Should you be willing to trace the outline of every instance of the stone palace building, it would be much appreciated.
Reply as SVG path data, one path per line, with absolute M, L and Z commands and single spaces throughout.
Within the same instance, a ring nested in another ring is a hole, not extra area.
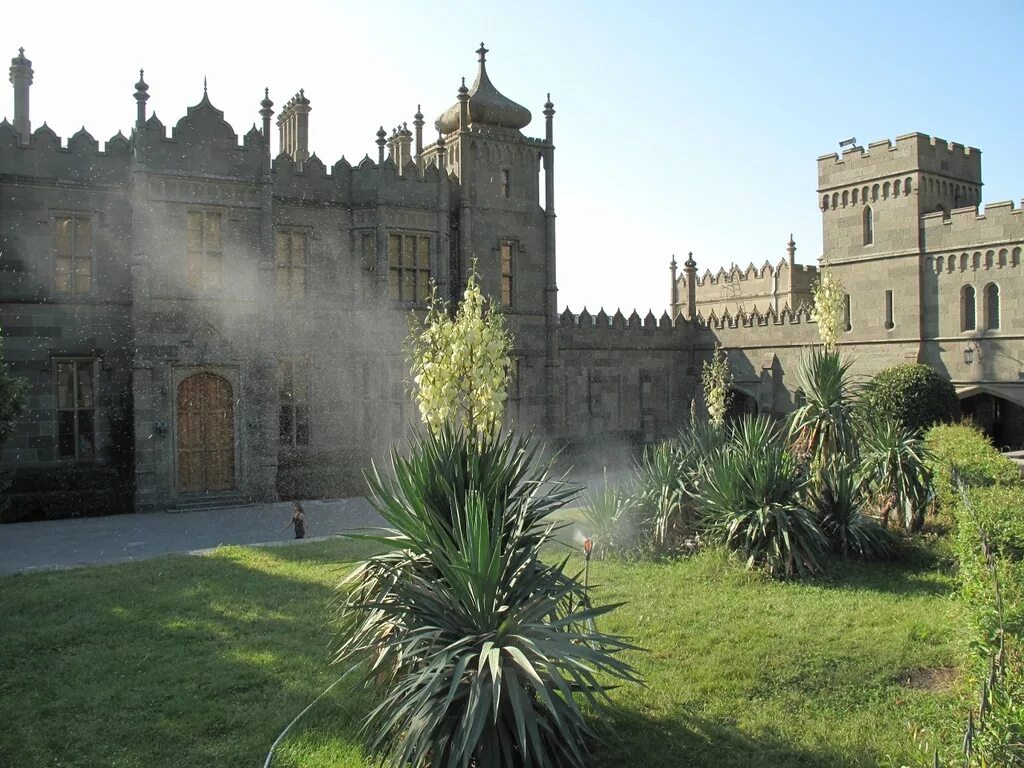
M 742 409 L 786 413 L 799 396 L 796 374 L 800 349 L 818 340 L 808 305 L 816 268 L 796 264 L 793 241 L 780 263 L 698 276 L 695 260 L 671 265 L 671 305 L 658 316 L 557 311 L 553 103 L 543 103 L 543 137 L 524 134 L 534 116 L 491 84 L 482 44 L 475 83 L 461 86 L 425 141 L 423 113 L 389 132 L 377 131 L 375 156 L 327 165 L 307 146 L 311 102 L 301 90 L 277 112 L 278 154 L 270 149 L 274 105 L 266 94 L 258 106 L 262 124 L 239 138 L 207 94 L 169 129 L 148 108 L 149 86 L 140 72 L 134 125 L 102 144 L 83 129 L 64 142 L 45 123 L 33 130 L 28 101 L 34 70 L 22 51 L 11 62 L 15 117 L 0 123 L 0 330 L 11 371 L 29 381 L 29 408 L 0 454 L 0 468 L 117 467 L 140 510 L 351 492 L 366 461 L 379 455 L 415 421 L 402 350 L 409 312 L 423 307 L 431 281 L 444 297 L 457 298 L 474 257 L 484 288 L 503 309 L 515 341 L 509 417 L 563 444 L 632 445 L 673 434 L 687 422 L 691 399 L 700 399 L 699 368 L 718 342 L 728 349 Z M 823 217 L 824 257 L 849 289 L 845 340 L 863 374 L 903 361 L 925 361 L 953 379 L 964 405 L 1003 444 L 1020 445 L 1024 431 L 1024 282 L 1021 263 L 1024 217 L 1011 203 L 990 204 L 979 214 L 982 186 L 979 150 L 914 134 L 819 158 L 819 201 Z

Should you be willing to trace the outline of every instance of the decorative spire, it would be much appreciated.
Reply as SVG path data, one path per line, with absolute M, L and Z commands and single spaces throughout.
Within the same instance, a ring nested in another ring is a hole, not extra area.
M 417 111 L 414 116 L 414 125 L 418 125 L 422 126 L 424 123 L 424 116 L 421 111 L 421 106 L 419 103 L 417 106 Z
M 685 267 L 689 270 L 695 270 L 697 265 L 694 259 L 693 260 L 693 255 L 692 251 L 688 253 L 688 257 L 685 263 Z
M 792 233 L 790 233 L 789 240 L 787 244 L 787 251 L 790 261 L 793 261 L 795 257 L 796 245 Z
M 260 103 L 261 108 L 260 112 L 261 116 L 268 118 L 274 113 L 272 109 L 274 102 L 269 99 L 269 88 L 265 86 L 265 93 L 264 98 Z
M 378 147 L 378 164 L 383 164 L 385 147 L 387 143 L 387 134 L 381 125 L 376 134 L 377 138 L 376 143 Z
M 459 101 L 468 100 L 469 89 L 467 88 L 464 75 L 461 79 L 461 84 L 458 90 L 458 97 Z
M 486 60 L 486 55 L 488 52 L 483 42 L 481 42 L 480 47 L 476 52 L 479 57 L 479 63 L 484 64 Z
M 677 271 L 677 262 L 673 253 L 670 264 L 670 269 L 674 276 Z
M 143 103 L 151 97 L 148 94 L 149 86 L 144 80 L 144 70 L 140 68 L 140 77 L 139 82 L 135 84 L 135 92 L 134 97 L 138 102 Z
M 204 96 L 207 95 L 207 78 L 205 74 L 204 76 L 204 82 L 203 86 L 204 92 Z
M 544 105 L 544 109 L 543 114 L 547 117 L 552 117 L 555 113 L 554 106 L 551 100 L 550 92 L 547 95 L 547 100 Z

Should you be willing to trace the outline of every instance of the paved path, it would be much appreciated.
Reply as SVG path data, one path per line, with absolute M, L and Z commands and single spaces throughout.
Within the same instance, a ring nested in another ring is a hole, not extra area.
M 0 525 L 0 573 L 7 573 L 144 559 L 170 553 L 192 552 L 224 545 L 245 545 L 290 541 L 294 535 L 291 528 L 284 528 L 290 519 L 291 503 L 273 503 L 184 512 L 136 514 L 91 518 L 18 523 Z M 314 538 L 332 535 L 348 530 L 380 525 L 383 521 L 362 497 L 336 500 L 303 502 L 307 537 Z

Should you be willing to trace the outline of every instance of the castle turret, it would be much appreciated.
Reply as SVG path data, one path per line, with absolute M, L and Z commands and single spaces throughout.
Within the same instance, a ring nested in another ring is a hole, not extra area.
M 21 143 L 27 145 L 30 140 L 31 131 L 30 112 L 30 90 L 33 80 L 32 62 L 24 56 L 24 48 L 19 48 L 19 55 L 12 59 L 9 78 L 14 88 L 14 118 L 13 127 L 19 135 Z

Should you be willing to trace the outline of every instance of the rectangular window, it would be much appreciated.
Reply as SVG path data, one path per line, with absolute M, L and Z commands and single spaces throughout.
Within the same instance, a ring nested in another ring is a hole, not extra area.
M 513 266 L 512 259 L 513 243 L 509 242 L 503 242 L 500 247 L 500 251 L 502 282 L 502 297 L 501 302 L 503 307 L 509 307 L 513 306 Z
M 57 437 L 58 457 L 80 461 L 91 461 L 96 459 L 96 399 L 95 390 L 96 366 L 94 359 L 63 359 L 56 361 L 57 413 Z
M 223 254 L 221 229 L 222 215 L 220 211 L 211 211 L 189 210 L 187 215 L 186 262 L 186 279 L 189 288 L 196 289 L 219 287 L 221 283 Z
M 280 402 L 279 421 L 279 443 L 284 446 L 304 446 L 309 444 L 310 435 L 309 412 L 309 362 L 303 358 L 287 358 L 279 361 L 279 398 Z
M 390 234 L 388 238 L 388 259 L 389 263 L 388 292 L 392 300 L 406 302 L 425 303 L 429 297 L 431 276 L 430 267 L 430 239 L 429 235 Z
M 502 194 L 506 199 L 510 198 L 510 171 L 504 168 L 501 172 Z
M 276 291 L 278 299 L 287 301 L 304 299 L 306 290 L 306 263 L 307 237 L 304 231 L 277 231 L 275 249 L 276 279 Z
M 893 290 L 890 289 L 885 291 L 885 328 L 891 331 L 894 327 L 894 297 Z
M 843 314 L 844 330 L 848 332 L 852 330 L 851 302 L 851 298 L 850 294 L 844 294 Z
M 78 214 L 64 214 L 53 218 L 53 237 L 55 260 L 55 292 L 65 294 L 84 294 L 90 292 L 92 285 L 92 218 Z

